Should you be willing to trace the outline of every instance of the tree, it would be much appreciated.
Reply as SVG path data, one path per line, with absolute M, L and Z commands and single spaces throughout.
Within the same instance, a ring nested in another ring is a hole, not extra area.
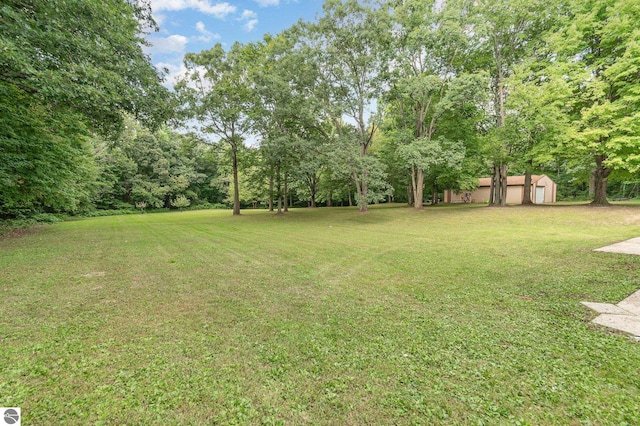
M 352 176 L 357 192 L 357 202 L 361 212 L 366 212 L 368 203 L 380 196 L 369 183 L 372 174 L 380 175 L 381 170 L 369 170 L 368 167 L 379 167 L 379 162 L 367 158 L 377 125 L 372 119 L 376 100 L 381 91 L 380 71 L 383 65 L 383 51 L 385 47 L 385 38 L 391 29 L 387 11 L 356 0 L 327 0 L 323 6 L 324 14 L 315 25 L 307 25 L 307 37 L 305 41 L 310 47 L 309 52 L 314 54 L 318 65 L 319 79 L 316 91 L 318 99 L 324 100 L 325 110 L 332 120 L 335 128 L 342 137 L 350 137 L 357 144 L 359 160 L 350 162 Z M 343 117 L 352 121 L 355 132 L 350 131 Z
M 269 186 L 270 206 L 270 210 L 273 210 L 274 194 L 276 202 L 278 215 L 283 214 L 283 204 L 286 203 L 286 192 L 283 188 L 283 176 L 287 174 L 290 167 L 294 151 L 293 145 L 298 141 L 295 138 L 286 136 L 277 136 L 273 135 L 263 140 L 260 147 L 262 158 L 268 169 L 270 182 Z
M 393 189 L 393 197 L 394 201 L 405 202 L 409 205 L 413 205 L 413 191 L 411 183 L 410 170 L 406 161 L 398 155 L 401 146 L 409 143 L 413 137 L 413 132 L 405 128 L 399 129 L 394 127 L 395 123 L 389 123 L 389 121 L 394 119 L 393 114 L 386 112 L 381 126 L 381 136 L 374 153 L 380 160 L 383 164 L 388 176 L 389 183 Z
M 463 115 L 480 103 L 486 84 L 486 79 L 482 72 L 465 73 L 463 67 L 465 57 L 471 43 L 465 8 L 456 2 L 439 3 L 434 1 L 409 0 L 401 2 L 392 2 L 395 28 L 390 58 L 391 89 L 387 95 L 388 101 L 395 104 L 385 112 L 397 114 L 395 119 L 388 123 L 399 128 L 391 131 L 404 141 L 399 148 L 400 155 L 410 165 L 412 201 L 416 208 L 422 209 L 425 174 L 430 172 L 434 185 L 437 179 L 435 172 L 447 164 L 459 170 L 462 159 L 459 154 L 465 151 L 461 144 L 453 141 L 445 141 L 441 126 L 443 120 L 450 119 L 459 123 L 466 120 Z M 452 149 L 448 153 L 442 149 Z
M 206 174 L 198 172 L 193 147 L 186 151 L 185 145 L 192 142 L 191 137 L 178 134 L 164 127 L 152 132 L 130 117 L 125 122 L 125 129 L 117 138 L 105 139 L 94 137 L 96 165 L 99 171 L 94 203 L 99 208 L 113 209 L 126 208 L 142 203 L 147 207 L 158 208 L 169 208 L 174 206 L 173 200 L 185 198 L 191 202 L 199 202 L 197 186 L 207 184 Z
M 0 218 L 28 216 L 42 211 L 49 212 L 75 212 L 87 206 L 90 201 L 96 173 L 93 161 L 89 134 L 79 114 L 64 110 L 52 109 L 39 104 L 28 94 L 13 86 L 0 82 L 0 97 L 2 104 L 2 112 L 0 116 Z
M 525 176 L 522 205 L 533 204 L 531 193 L 531 176 L 532 168 L 553 162 L 556 156 L 563 155 L 559 148 L 567 138 L 569 127 L 569 117 L 567 107 L 567 100 L 570 93 L 569 86 L 563 76 L 548 73 L 544 63 L 547 55 L 543 55 L 540 59 L 533 58 L 514 68 L 514 73 L 506 82 L 510 95 L 507 101 L 508 112 L 505 122 L 505 128 L 509 132 L 508 136 L 516 167 L 524 168 Z
M 121 129 L 124 111 L 132 113 L 149 125 L 157 126 L 167 117 L 171 103 L 167 89 L 162 86 L 160 77 L 141 48 L 144 42 L 140 35 L 153 24 L 149 10 L 143 2 L 114 0 L 74 2 L 61 0 L 6 0 L 0 7 L 0 91 L 3 105 L 0 128 L 0 194 L 2 215 L 14 215 L 19 211 L 73 211 L 88 199 L 87 183 L 91 160 L 90 148 L 87 142 L 90 133 L 115 133 Z
M 212 135 L 230 147 L 233 178 L 233 215 L 240 215 L 239 179 L 238 174 L 238 151 L 252 128 L 250 113 L 251 86 L 248 74 L 253 58 L 252 47 L 235 43 L 227 53 L 219 42 L 213 48 L 197 53 L 190 53 L 185 56 L 185 63 L 187 70 L 185 77 L 176 85 L 176 89 L 181 96 L 184 107 L 182 113 L 185 118 L 197 120 L 195 125 L 202 133 Z
M 314 208 L 317 207 L 317 201 L 321 180 L 324 172 L 328 166 L 329 160 L 328 152 L 330 147 L 330 142 L 323 138 L 318 134 L 312 134 L 304 138 L 298 139 L 299 151 L 299 163 L 293 171 L 293 178 L 299 182 L 297 191 L 300 199 L 308 201 L 310 207 Z
M 493 99 L 491 106 L 493 117 L 489 134 L 486 139 L 488 144 L 487 151 L 492 163 L 492 177 L 489 205 L 501 206 L 506 205 L 508 164 L 510 160 L 511 149 L 509 145 L 508 132 L 504 129 L 507 116 L 506 102 L 509 94 L 506 83 L 515 66 L 523 61 L 540 40 L 543 32 L 554 20 L 556 16 L 554 10 L 557 6 L 555 2 L 522 0 L 505 1 L 501 0 L 482 0 L 474 3 L 474 31 L 478 40 L 482 41 L 473 65 L 490 70 Z
M 165 120 L 171 106 L 167 89 L 162 86 L 160 77 L 141 48 L 146 43 L 141 35 L 150 27 L 156 27 L 145 1 L 87 0 L 80 3 L 63 0 L 6 0 L 0 10 L 2 25 L 0 32 L 0 44 L 3 53 L 0 62 L 0 80 L 37 100 L 39 104 L 71 110 L 82 115 L 94 131 L 104 132 L 120 128 L 123 121 L 122 111 L 130 112 L 147 125 L 156 126 Z
M 256 131 L 262 138 L 261 145 L 262 159 L 269 176 L 270 210 L 273 210 L 274 184 L 277 189 L 276 193 L 278 214 L 288 211 L 287 196 L 288 192 L 289 176 L 299 161 L 299 149 L 300 135 L 306 133 L 305 127 L 316 121 L 311 112 L 311 102 L 306 95 L 313 73 L 305 73 L 305 58 L 295 49 L 296 37 L 295 31 L 286 31 L 274 37 L 265 35 L 265 41 L 256 47 L 259 53 L 256 57 L 257 61 L 251 71 L 251 78 L 254 85 L 254 93 L 252 113 Z
M 437 174 L 441 169 L 460 169 L 465 156 L 464 144 L 460 141 L 453 142 L 448 140 L 444 137 L 440 137 L 436 139 L 428 138 L 415 140 L 410 144 L 399 147 L 399 154 L 412 169 L 421 171 L 420 177 L 424 176 L 423 173 L 433 172 L 435 183 Z M 414 207 L 418 208 L 422 207 L 423 188 L 417 185 L 424 185 L 422 180 L 418 181 L 417 183 L 415 179 L 411 181 L 414 188 L 414 193 L 416 197 Z
M 549 63 L 547 73 L 563 76 L 572 89 L 568 102 L 572 110 L 573 125 L 568 143 L 563 147 L 576 158 L 589 159 L 593 168 L 594 192 L 593 205 L 607 205 L 607 181 L 610 174 L 616 170 L 636 173 L 640 168 L 640 156 L 637 151 L 640 144 L 640 32 L 636 23 L 640 20 L 640 6 L 634 0 L 614 0 L 600 1 L 572 1 L 571 10 L 563 24 L 549 39 L 557 54 L 557 59 Z

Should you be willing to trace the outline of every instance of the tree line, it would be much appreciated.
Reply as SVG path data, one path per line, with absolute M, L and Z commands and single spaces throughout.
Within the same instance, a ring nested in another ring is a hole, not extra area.
M 558 181 L 562 196 L 583 195 L 590 189 L 595 204 L 607 204 L 609 181 L 618 195 L 637 191 L 640 143 L 640 7 L 635 0 L 446 0 L 326 0 L 321 15 L 314 22 L 302 22 L 258 42 L 214 47 L 184 56 L 187 72 L 171 91 L 162 86 L 162 78 L 142 50 L 144 31 L 154 27 L 148 2 L 119 0 L 74 2 L 63 0 L 8 0 L 1 7 L 0 49 L 0 89 L 3 109 L 0 118 L 0 216 L 13 217 L 41 212 L 78 212 L 91 209 L 182 208 L 198 205 L 230 205 L 238 215 L 242 206 L 264 206 L 282 213 L 291 205 L 357 205 L 363 213 L 371 203 L 394 199 L 421 208 L 429 198 L 435 203 L 442 189 L 471 190 L 481 175 L 492 175 L 490 205 L 505 205 L 507 174 L 547 173 Z

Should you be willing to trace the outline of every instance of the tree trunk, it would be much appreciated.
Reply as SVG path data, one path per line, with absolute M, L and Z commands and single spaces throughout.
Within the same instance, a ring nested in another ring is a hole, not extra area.
M 410 183 L 407 187 L 408 203 L 409 206 L 413 206 L 413 191 L 412 186 Z
M 436 182 L 434 181 L 433 187 L 432 200 L 432 205 L 437 205 L 438 203 L 438 186 Z
M 361 192 L 360 184 L 358 176 L 356 171 L 354 169 L 352 176 L 354 181 L 355 187 L 355 192 L 356 194 L 360 194 Z
M 352 207 L 353 205 L 352 198 L 352 194 L 350 188 L 348 190 L 348 198 L 349 206 Z
M 269 191 L 269 211 L 272 212 L 274 211 L 274 178 L 273 173 L 270 174 Z
M 310 195 L 310 206 L 311 208 L 315 208 L 316 207 L 316 203 L 315 196 L 316 198 L 315 190 L 313 190 Z
M 489 206 L 506 206 L 507 190 L 507 167 L 506 163 L 500 163 L 498 164 L 494 164 L 491 182 Z
M 288 212 L 289 210 L 289 205 L 288 198 L 289 194 L 288 183 L 288 174 L 289 173 L 285 172 L 284 177 L 284 196 L 283 194 L 284 202 L 284 212 Z
M 596 168 L 593 174 L 594 178 L 594 199 L 591 204 L 600 206 L 609 205 L 607 198 L 607 183 L 608 177 L 612 170 L 612 169 L 605 167 L 603 163 L 606 159 L 606 155 L 595 155 L 596 164 Z
M 282 201 L 281 180 L 281 172 L 280 163 L 278 160 L 277 169 L 277 173 L 276 177 L 277 183 L 277 211 L 276 215 L 281 215 L 283 214 L 282 209 Z
M 333 202 L 332 199 L 332 190 L 330 190 L 328 195 L 327 202 L 326 206 L 328 207 L 332 207 Z
M 417 209 L 423 209 L 424 195 L 424 172 L 420 167 L 416 168 L 415 191 L 414 207 Z
M 531 173 L 529 169 L 525 170 L 524 186 L 522 204 L 525 205 L 530 205 L 534 204 L 531 194 L 532 185 L 531 182 Z
M 505 81 L 506 77 L 503 71 L 502 55 L 496 38 L 494 40 L 493 53 L 496 69 L 496 76 L 494 96 L 494 106 L 497 118 L 497 127 L 502 128 L 505 126 L 506 118 L 505 97 L 506 99 Z M 502 161 L 493 164 L 493 171 L 491 183 L 489 205 L 492 206 L 505 206 L 507 195 L 507 164 Z M 505 145 L 503 141 L 503 150 L 507 151 Z
M 232 150 L 232 161 L 233 175 L 234 187 L 233 210 L 233 215 L 240 215 L 239 187 L 238 169 L 237 150 L 237 145 L 234 143 L 231 144 Z
M 409 203 L 410 205 L 415 207 L 414 202 L 417 192 L 417 181 L 416 170 L 414 165 L 412 165 L 411 170 L 411 178 Z
M 368 185 L 367 181 L 368 175 L 366 171 L 363 174 L 361 185 L 360 200 L 359 213 L 366 213 L 368 210 Z

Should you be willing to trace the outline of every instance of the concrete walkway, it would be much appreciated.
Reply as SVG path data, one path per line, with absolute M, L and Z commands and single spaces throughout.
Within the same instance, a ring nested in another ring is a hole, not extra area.
M 606 303 L 584 302 L 580 302 L 584 305 L 600 314 L 591 322 L 631 334 L 637 338 L 640 338 L 640 291 L 638 291 L 616 305 Z
M 640 255 L 640 237 L 634 238 L 621 242 L 600 248 L 594 250 L 594 251 L 607 252 L 629 254 L 636 255 Z
M 640 290 L 639 290 L 617 304 L 586 302 L 580 302 L 584 305 L 600 314 L 591 322 L 631 334 L 640 340 Z M 634 238 L 632 239 L 593 250 L 596 251 L 640 255 L 640 238 Z

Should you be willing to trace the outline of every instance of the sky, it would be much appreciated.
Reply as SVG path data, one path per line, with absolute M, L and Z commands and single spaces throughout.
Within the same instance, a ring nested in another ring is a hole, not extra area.
M 152 45 L 144 50 L 149 54 L 154 65 L 160 69 L 165 68 L 169 71 L 166 82 L 170 87 L 184 70 L 183 59 L 185 53 L 202 51 L 220 43 L 225 47 L 229 47 L 236 41 L 244 43 L 260 40 L 268 33 L 275 35 L 300 20 L 313 21 L 322 9 L 323 0 L 231 0 L 227 1 L 209 0 L 150 0 L 154 18 L 160 29 L 147 35 L 146 39 Z

